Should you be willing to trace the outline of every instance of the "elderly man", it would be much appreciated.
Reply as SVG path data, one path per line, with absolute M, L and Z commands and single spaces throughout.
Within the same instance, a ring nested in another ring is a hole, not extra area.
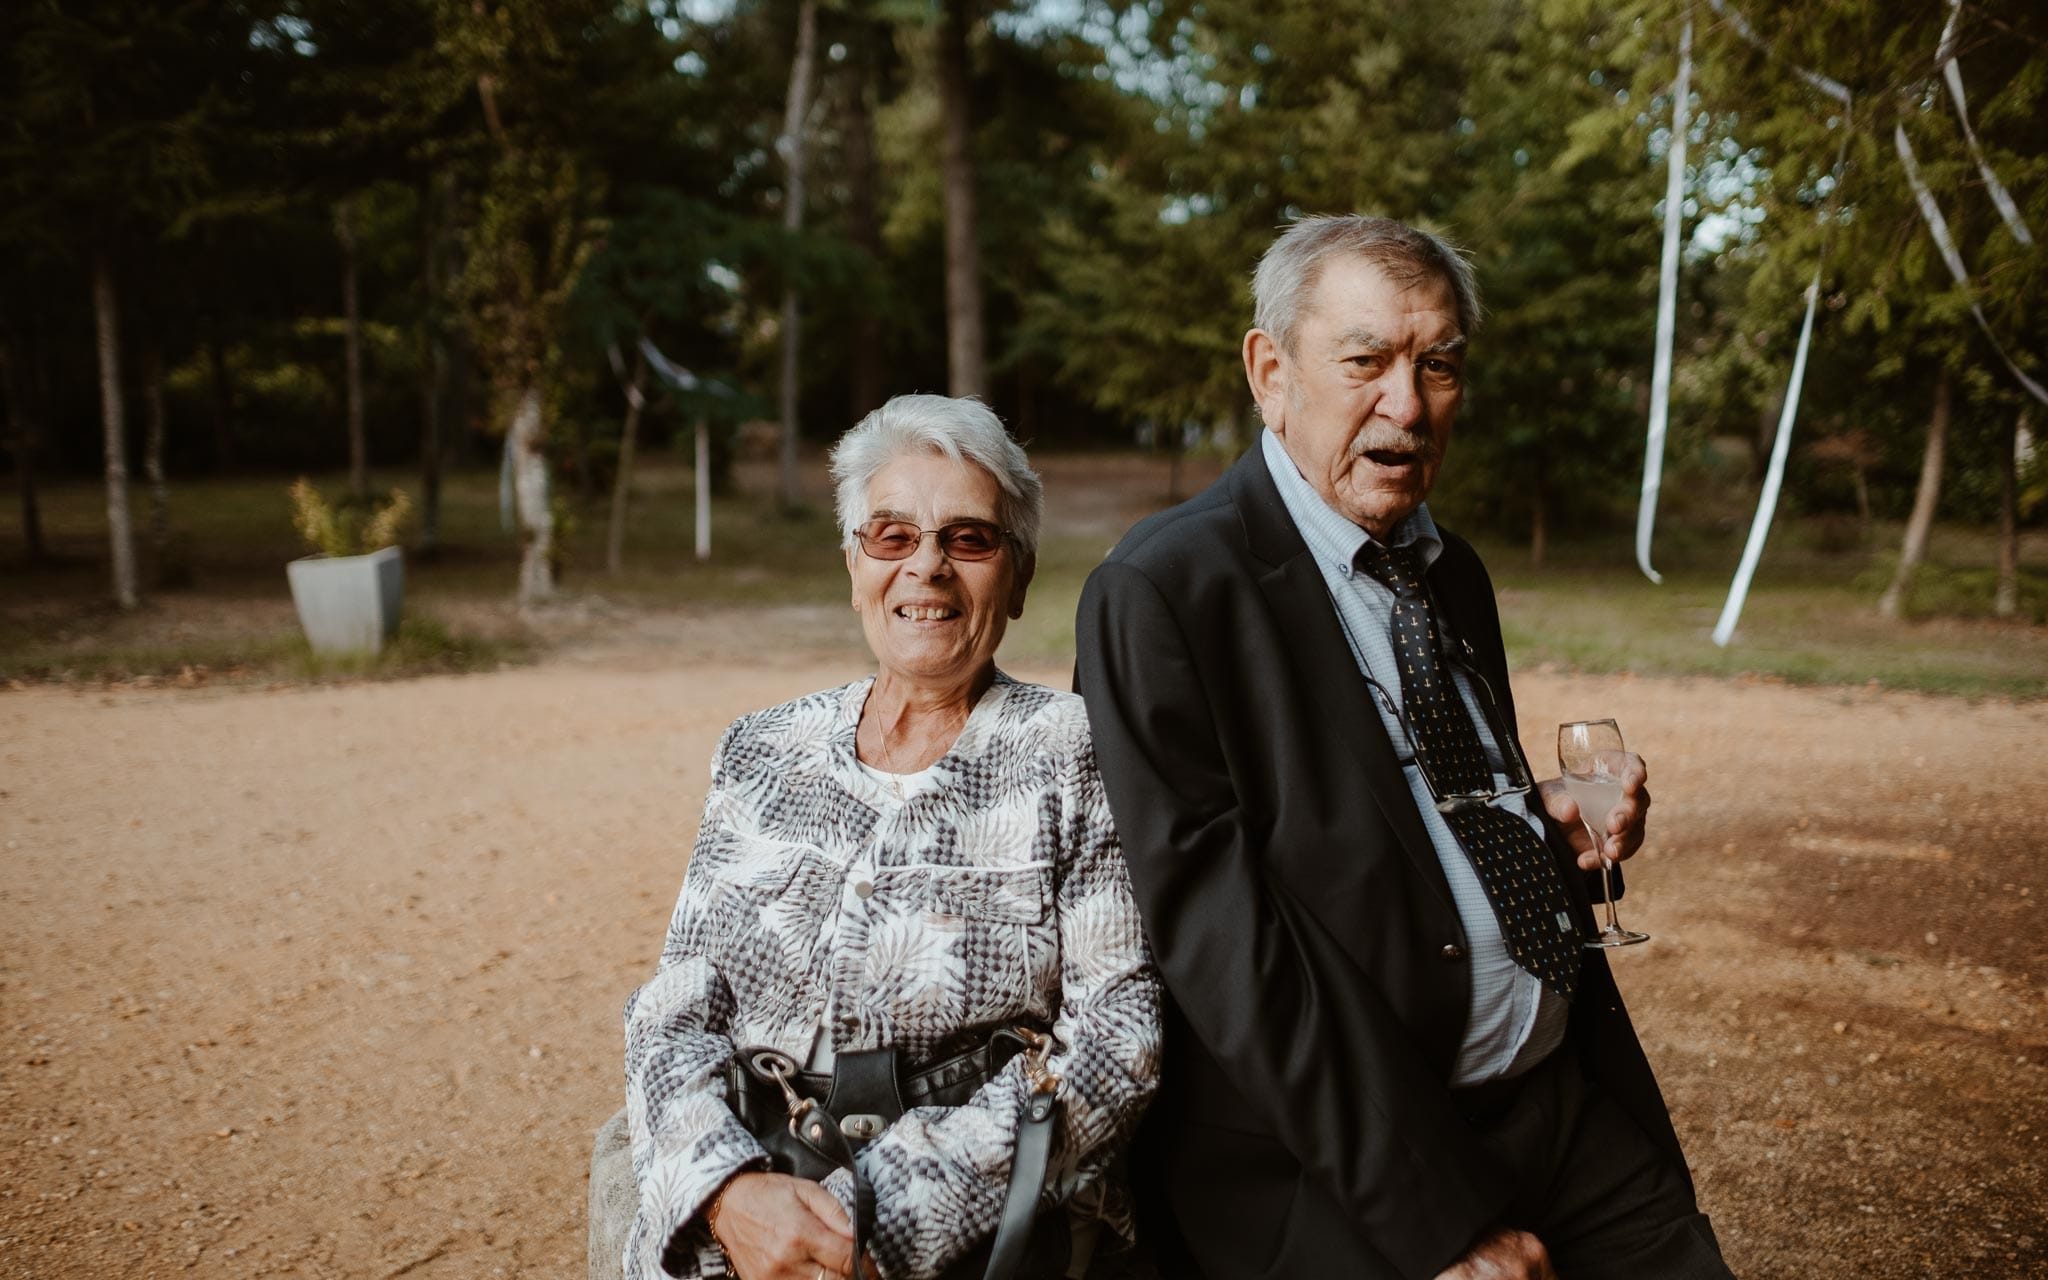
M 1601 953 L 1581 947 L 1593 930 L 1586 883 L 1600 859 L 1560 784 L 1527 790 L 1492 586 L 1470 546 L 1434 524 L 1425 504 L 1452 433 L 1479 306 L 1471 268 L 1441 239 L 1383 218 L 1325 217 L 1294 223 L 1266 253 L 1255 276 L 1256 324 L 1242 344 L 1246 374 L 1267 428 L 1260 443 L 1206 493 L 1137 525 L 1089 579 L 1078 614 L 1079 680 L 1141 911 L 1171 995 L 1165 1077 L 1137 1153 L 1137 1174 L 1153 1191 L 1149 1227 L 1167 1277 L 1725 1277 L 1728 1273 L 1694 1192 L 1664 1105 Z M 1639 847 L 1649 798 L 1635 759 L 1621 805 L 1605 821 L 1607 854 L 1625 858 Z

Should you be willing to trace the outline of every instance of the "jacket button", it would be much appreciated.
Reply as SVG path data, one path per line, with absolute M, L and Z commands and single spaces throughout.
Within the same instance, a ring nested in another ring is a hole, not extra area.
M 1464 950 L 1458 943 L 1445 943 L 1441 949 L 1440 953 L 1446 960 L 1456 960 L 1462 958 L 1465 954 Z
M 870 897 L 874 891 L 872 883 L 866 880 L 862 880 L 855 883 L 853 890 L 856 896 L 862 899 Z

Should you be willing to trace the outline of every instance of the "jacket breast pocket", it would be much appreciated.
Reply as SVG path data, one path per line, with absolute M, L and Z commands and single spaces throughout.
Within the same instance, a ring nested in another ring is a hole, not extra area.
M 928 916 L 954 916 L 985 922 L 1030 925 L 1043 923 L 1049 912 L 1052 889 L 1051 865 L 1028 865 L 1019 867 L 943 867 L 921 868 L 914 873 L 925 879 L 922 898 Z
M 971 1026 L 1006 1020 L 1027 1011 L 1048 1015 L 1059 978 L 1052 867 L 1048 864 L 989 868 L 943 866 L 896 869 L 902 880 L 903 925 L 922 937 L 926 945 L 942 948 L 955 975 L 946 985 L 958 995 L 960 1025 Z

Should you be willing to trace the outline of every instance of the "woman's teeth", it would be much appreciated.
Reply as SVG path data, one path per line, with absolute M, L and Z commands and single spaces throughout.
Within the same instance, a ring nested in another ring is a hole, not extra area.
M 902 606 L 897 609 L 897 615 L 911 621 L 935 621 L 949 619 L 958 615 L 958 611 L 953 609 L 928 606 Z

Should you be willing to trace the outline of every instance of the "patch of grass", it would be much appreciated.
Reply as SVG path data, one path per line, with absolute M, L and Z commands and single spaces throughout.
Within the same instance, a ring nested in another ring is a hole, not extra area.
M 1676 675 L 1761 676 L 1808 684 L 1864 684 L 1965 696 L 2048 697 L 2048 630 L 1989 618 L 1991 577 L 1988 570 L 1933 568 L 1922 578 L 1955 594 L 1953 615 L 1892 622 L 1877 617 L 1876 600 L 1889 576 L 1875 572 L 1865 558 L 1791 554 L 1767 565 L 1753 584 L 1732 642 L 1725 650 L 1711 640 L 1733 569 L 1667 568 L 1663 585 L 1650 584 L 1624 558 L 1628 552 L 1616 546 L 1609 561 L 1593 568 L 1580 547 L 1564 566 L 1529 571 L 1525 554 L 1510 548 L 1484 548 L 1495 578 L 1510 657 L 1518 666 L 1551 663 L 1586 671 Z M 1961 607 L 1972 592 L 1982 592 L 1969 614 Z
M 523 632 L 492 635 L 454 630 L 435 618 L 415 615 L 403 618 L 397 633 L 378 655 L 315 655 L 293 621 L 285 627 L 225 634 L 192 634 L 175 627 L 153 626 L 154 619 L 122 619 L 112 627 L 118 634 L 105 644 L 73 637 L 0 646 L 0 681 L 118 684 L 183 684 L 411 677 L 494 669 L 532 659 L 538 646 Z
M 1887 623 L 1874 613 L 1900 538 L 1897 524 L 1860 525 L 1838 516 L 1780 520 L 1731 647 L 1720 650 L 1710 639 L 1747 527 L 1716 516 L 1688 526 L 1675 517 L 1659 528 L 1656 559 L 1667 580 L 1653 586 L 1635 570 L 1625 530 L 1554 543 L 1546 567 L 1531 570 L 1524 545 L 1479 539 L 1498 590 L 1511 661 L 1523 667 L 1547 663 L 1594 672 L 1762 677 L 1807 683 L 1868 684 L 1967 696 L 2048 697 L 2048 564 L 2048 539 L 2030 533 L 2023 554 L 2022 622 L 1990 619 L 1995 544 L 1987 529 L 1939 525 L 1909 603 L 1910 621 Z M 172 489 L 178 563 L 191 585 L 152 591 L 143 611 L 126 616 L 106 605 L 104 494 L 84 479 L 44 489 L 46 531 L 63 564 L 29 571 L 19 563 L 18 544 L 0 527 L 0 676 L 90 679 L 175 676 L 187 666 L 290 680 L 485 669 L 534 657 L 545 642 L 508 622 L 519 553 L 514 535 L 500 528 L 496 469 L 451 473 L 444 488 L 440 548 L 431 558 L 409 549 L 406 570 L 407 632 L 373 668 L 315 663 L 297 636 L 282 565 L 303 552 L 291 525 L 286 476 L 193 480 Z M 809 505 L 785 515 L 769 499 L 772 470 L 742 465 L 740 494 L 713 499 L 713 556 L 695 560 L 693 479 L 688 467 L 656 454 L 637 473 L 621 575 L 604 574 L 605 501 L 564 501 L 579 516 L 560 550 L 562 590 L 647 612 L 799 605 L 843 609 L 848 594 L 843 559 L 816 458 L 805 472 Z M 1060 667 L 1072 661 L 1072 617 L 1084 579 L 1143 503 L 1132 495 L 1165 493 L 1166 460 L 1096 455 L 1041 458 L 1052 505 L 1025 616 L 1011 625 L 1000 659 L 1011 666 Z M 338 492 L 336 476 L 315 478 Z
M 397 634 L 377 655 L 326 655 L 314 653 L 302 638 L 296 638 L 289 651 L 291 669 L 302 678 L 313 680 L 409 677 L 496 669 L 529 660 L 536 646 L 528 636 L 487 637 L 454 632 L 437 620 L 424 617 L 402 618 Z
M 131 683 L 137 681 L 195 684 L 220 679 L 234 680 L 257 679 L 290 670 L 305 641 L 292 633 L 277 633 L 251 637 L 202 637 L 187 639 L 143 639 L 105 644 L 77 644 L 58 640 L 7 646 L 0 658 L 0 681 L 73 683 Z

